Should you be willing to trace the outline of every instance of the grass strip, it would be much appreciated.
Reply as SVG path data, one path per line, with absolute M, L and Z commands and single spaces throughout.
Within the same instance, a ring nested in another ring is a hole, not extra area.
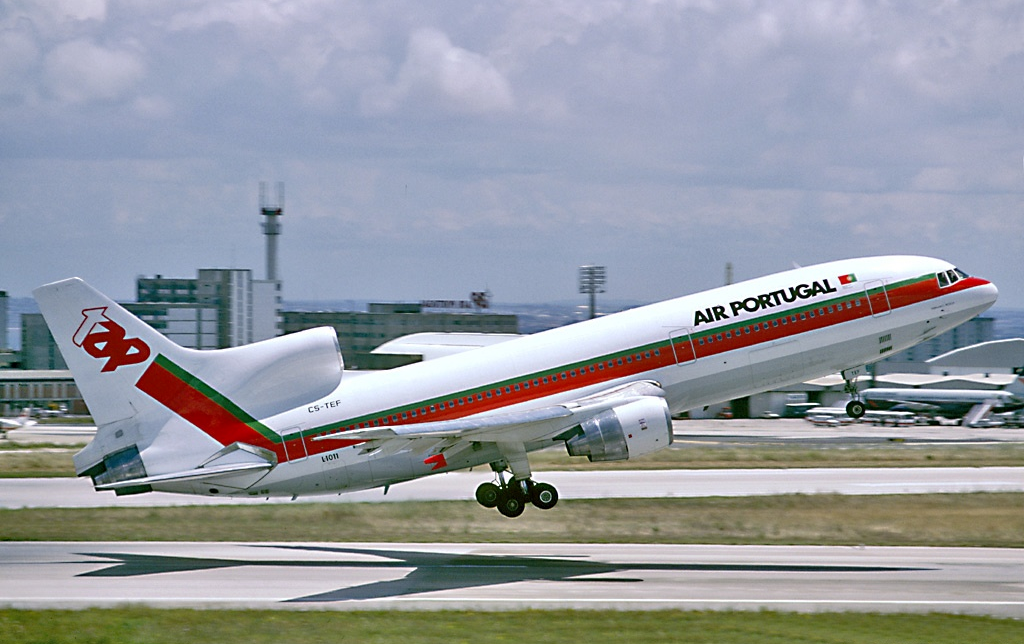
M 178 609 L 120 608 L 73 611 L 34 611 L 0 610 L 0 637 L 5 642 L 156 644 L 194 644 L 200 642 L 259 644 L 326 642 L 457 644 L 474 642 L 585 642 L 589 644 L 667 642 L 734 644 L 878 644 L 960 644 L 964 642 L 1015 642 L 1024 637 L 1024 623 L 1007 619 L 951 615 L 807 614 L 764 612 L 704 612 L 658 611 L 636 612 L 597 611 L 433 612 L 321 612 L 236 610 L 204 611 Z
M 1024 547 L 1024 493 L 976 493 L 964 494 L 866 496 L 804 495 L 727 498 L 563 500 L 550 512 L 530 508 L 523 516 L 511 521 L 472 502 L 427 502 L 280 504 L 257 503 L 240 506 L 199 506 L 156 508 L 40 509 L 0 510 L 0 541 L 275 541 L 410 542 L 671 543 L 1016 547 Z

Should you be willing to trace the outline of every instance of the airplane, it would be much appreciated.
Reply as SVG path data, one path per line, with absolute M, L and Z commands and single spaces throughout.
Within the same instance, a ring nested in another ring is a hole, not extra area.
M 894 388 L 868 388 L 861 393 L 867 408 L 886 410 L 901 410 L 939 414 L 948 417 L 969 417 L 979 419 L 990 412 L 1002 413 L 1024 409 L 1024 398 L 1008 390 L 934 389 Z
M 0 418 L 0 435 L 5 435 L 6 431 L 32 426 L 36 424 L 36 421 L 30 418 L 30 410 L 26 407 L 19 416 L 15 418 Z
M 528 504 L 548 510 L 559 501 L 555 487 L 533 480 L 528 452 L 558 445 L 593 462 L 631 459 L 668 447 L 673 441 L 671 414 L 841 372 L 853 397 L 846 409 L 853 417 L 865 414 L 854 383 L 863 366 L 949 330 L 992 306 L 999 292 L 990 281 L 968 275 L 944 260 L 911 256 L 886 256 L 838 261 L 786 271 L 394 369 L 358 375 L 344 369 L 335 331 L 325 326 L 238 347 L 208 351 L 181 348 L 76 277 L 42 286 L 33 293 L 98 427 L 94 440 L 73 457 L 77 475 L 91 477 L 95 489 L 120 495 L 158 491 L 232 497 L 303 496 L 391 486 L 425 476 L 490 464 L 495 479 L 476 488 L 476 501 L 509 517 L 520 516 Z

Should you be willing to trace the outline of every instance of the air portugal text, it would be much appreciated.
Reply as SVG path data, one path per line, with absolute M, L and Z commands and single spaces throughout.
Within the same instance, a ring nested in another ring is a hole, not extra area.
M 755 313 L 762 310 L 773 308 L 784 304 L 812 298 L 818 295 L 837 292 L 836 288 L 831 286 L 828 279 L 805 284 L 801 284 L 740 300 L 733 301 L 728 305 L 729 313 L 725 305 L 712 306 L 702 310 L 695 311 L 693 327 L 730 318 L 744 312 Z

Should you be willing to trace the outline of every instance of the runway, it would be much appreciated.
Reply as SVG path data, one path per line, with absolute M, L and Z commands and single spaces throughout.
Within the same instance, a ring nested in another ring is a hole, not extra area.
M 675 545 L 513 544 L 455 545 L 392 543 L 364 544 L 310 543 L 4 543 L 0 544 L 0 606 L 27 609 L 133 605 L 172 607 L 360 610 L 373 609 L 588 609 L 643 610 L 647 609 L 917 612 L 945 612 L 1024 618 L 1024 561 L 1019 550 L 950 548 L 879 548 Z
M 0 606 L 20 608 L 76 608 L 133 604 L 158 607 L 249 608 L 341 610 L 398 609 L 420 610 L 621 609 L 832 611 L 965 613 L 1024 619 L 1024 558 L 1017 549 L 674 545 L 318 543 L 0 543 Z M 906 494 L 987 491 L 1024 491 L 1024 468 L 846 468 L 536 472 L 535 477 L 557 486 L 563 499 L 736 496 L 778 494 Z M 125 507 L 267 502 L 153 493 L 122 497 L 95 492 L 87 479 L 0 479 L 0 507 Z M 485 469 L 440 475 L 393 486 L 386 497 L 381 490 L 301 498 L 299 502 L 470 500 L 477 484 L 492 477 Z M 881 442 L 888 440 L 883 432 L 821 433 L 797 424 L 774 424 L 771 431 L 729 424 L 682 440 L 732 443 L 832 441 Z M 982 437 L 964 435 L 915 435 L 909 440 L 972 443 Z M 984 439 L 1020 441 L 1020 430 Z
M 556 485 L 563 499 L 653 498 L 837 493 L 863 495 L 986 492 L 1024 492 L 1024 468 L 1008 467 L 986 468 L 837 468 L 692 470 L 637 470 L 562 472 L 535 472 L 535 479 Z M 157 492 L 119 497 L 109 492 L 95 492 L 89 479 L 48 478 L 44 479 L 0 479 L 0 508 L 87 507 L 153 507 L 267 502 L 262 499 L 188 496 Z M 324 503 L 458 500 L 471 500 L 477 484 L 493 478 L 489 471 L 479 470 L 436 475 L 392 486 L 386 495 L 379 489 L 329 495 L 301 497 L 299 501 Z M 290 498 L 275 498 L 270 502 L 290 502 Z

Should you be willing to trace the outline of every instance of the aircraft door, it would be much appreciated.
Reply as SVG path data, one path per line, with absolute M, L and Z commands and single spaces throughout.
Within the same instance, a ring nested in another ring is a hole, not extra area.
M 300 427 L 294 427 L 286 430 L 282 433 L 282 440 L 284 445 L 286 456 L 289 461 L 294 461 L 307 458 L 308 454 L 304 438 Z
M 865 293 L 872 316 L 877 317 L 887 315 L 892 310 L 884 282 L 880 280 L 873 280 L 864 284 Z
M 688 364 L 694 362 L 697 357 L 691 336 L 688 328 L 680 328 L 670 332 L 669 336 L 671 346 L 676 364 Z

